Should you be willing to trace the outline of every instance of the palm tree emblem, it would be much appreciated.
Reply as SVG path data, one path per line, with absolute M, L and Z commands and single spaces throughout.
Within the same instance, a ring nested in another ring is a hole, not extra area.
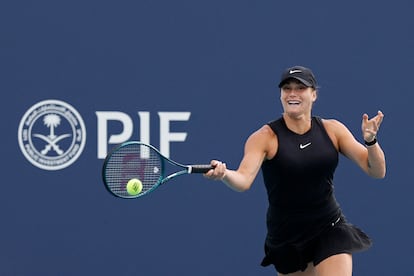
M 59 146 L 57 143 L 61 140 L 63 139 L 71 136 L 71 134 L 65 134 L 57 136 L 55 134 L 55 128 L 60 125 L 61 121 L 61 117 L 56 114 L 49 114 L 44 116 L 43 121 L 44 125 L 48 127 L 49 129 L 49 135 L 46 136 L 41 134 L 33 134 L 34 137 L 37 137 L 41 139 L 47 143 L 45 147 L 40 153 L 44 155 L 47 154 L 52 148 L 58 155 L 62 155 L 64 152 Z

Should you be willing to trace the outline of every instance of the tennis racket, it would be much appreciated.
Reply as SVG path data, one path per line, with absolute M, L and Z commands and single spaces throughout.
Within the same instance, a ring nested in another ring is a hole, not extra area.
M 102 172 L 103 180 L 109 192 L 118 197 L 127 199 L 136 198 L 146 195 L 153 191 L 162 184 L 179 175 L 195 173 L 205 173 L 214 167 L 210 165 L 184 165 L 174 161 L 164 156 L 153 146 L 137 141 L 128 141 L 114 148 L 107 156 L 104 161 Z M 165 165 L 168 163 L 180 169 L 166 176 Z

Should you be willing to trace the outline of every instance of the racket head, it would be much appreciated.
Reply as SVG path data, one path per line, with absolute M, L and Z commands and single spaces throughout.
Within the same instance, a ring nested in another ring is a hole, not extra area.
M 109 192 L 118 197 L 129 199 L 137 198 L 148 194 L 157 188 L 162 182 L 164 174 L 164 159 L 157 149 L 150 145 L 137 141 L 129 141 L 114 148 L 107 156 L 104 162 L 102 170 L 102 177 L 106 187 Z M 140 193 L 136 194 L 130 194 L 127 190 L 127 185 L 128 181 L 135 178 L 142 182 L 142 189 Z

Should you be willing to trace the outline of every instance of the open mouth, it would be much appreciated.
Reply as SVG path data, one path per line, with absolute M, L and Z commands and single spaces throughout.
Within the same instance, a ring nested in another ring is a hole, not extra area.
M 291 100 L 287 102 L 289 105 L 299 105 L 300 103 L 300 101 L 297 101 Z

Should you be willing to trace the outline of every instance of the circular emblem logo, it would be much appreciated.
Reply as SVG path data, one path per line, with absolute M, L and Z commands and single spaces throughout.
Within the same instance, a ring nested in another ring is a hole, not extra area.
M 33 106 L 25 113 L 20 122 L 18 130 L 18 139 L 20 148 L 25 157 L 35 166 L 45 170 L 59 170 L 67 167 L 77 160 L 84 148 L 86 141 L 86 132 L 83 120 L 79 113 L 70 105 L 62 101 L 56 100 L 46 100 L 38 103 Z

